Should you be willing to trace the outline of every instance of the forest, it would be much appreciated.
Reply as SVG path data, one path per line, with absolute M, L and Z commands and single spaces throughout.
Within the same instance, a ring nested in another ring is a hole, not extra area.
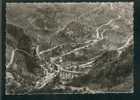
M 111 3 L 107 3 L 7 3 L 6 8 L 6 72 L 6 84 L 5 82 L 6 89 L 5 93 L 8 95 L 41 94 L 84 94 L 107 93 L 133 92 L 133 76 L 134 72 L 133 67 L 133 50 L 134 46 L 133 17 L 133 2 L 117 2 Z

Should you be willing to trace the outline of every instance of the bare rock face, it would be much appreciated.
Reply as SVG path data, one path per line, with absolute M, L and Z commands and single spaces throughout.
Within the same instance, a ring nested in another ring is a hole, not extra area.
M 134 4 L 128 3 L 110 3 L 76 4 L 35 4 L 20 4 L 8 4 L 7 8 L 6 41 L 6 94 L 25 94 L 60 93 L 95 93 L 99 91 L 106 92 L 131 92 L 133 88 L 133 20 L 132 16 L 133 12 L 132 5 Z

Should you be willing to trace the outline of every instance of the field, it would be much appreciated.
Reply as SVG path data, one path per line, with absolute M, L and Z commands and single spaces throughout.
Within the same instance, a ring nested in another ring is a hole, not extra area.
M 111 3 L 106 3 L 7 3 L 6 10 L 6 78 L 6 95 L 38 94 L 54 94 L 58 93 L 77 94 L 89 94 L 102 93 L 133 92 L 133 49 L 134 45 L 133 36 L 133 3 L 116 3 Z

